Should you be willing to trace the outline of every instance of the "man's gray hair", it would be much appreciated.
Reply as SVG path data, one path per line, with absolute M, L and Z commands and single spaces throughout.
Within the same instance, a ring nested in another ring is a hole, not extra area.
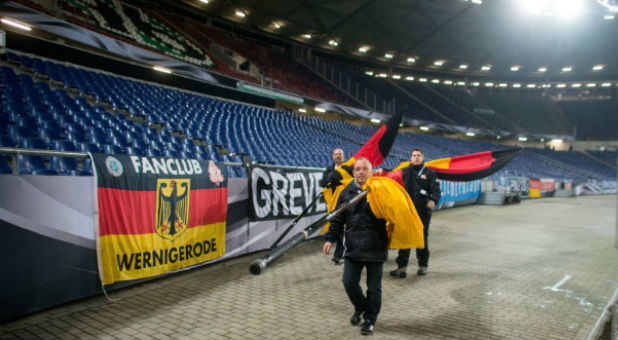
M 367 162 L 370 168 L 373 168 L 371 162 L 368 158 L 364 157 L 359 157 L 359 158 L 355 160 L 355 163 L 361 160 L 363 160 Z

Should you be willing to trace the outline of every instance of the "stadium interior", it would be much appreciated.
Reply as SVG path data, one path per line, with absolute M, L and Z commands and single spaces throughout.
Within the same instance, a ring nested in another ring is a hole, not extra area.
M 438 1 L 418 1 L 398 13 L 390 4 L 372 1 L 352 1 L 342 5 L 293 1 L 278 7 L 273 2 L 257 5 L 211 1 L 177 1 L 131 2 L 91 0 L 34 1 L 21 0 L 14 3 L 124 43 L 182 62 L 205 70 L 217 84 L 174 71 L 174 67 L 158 69 L 168 73 L 155 72 L 146 59 L 117 55 L 34 25 L 26 31 L 12 24 L 7 12 L 2 22 L 7 42 L 2 65 L 1 146 L 75 152 L 97 152 L 223 160 L 230 164 L 261 163 L 292 166 L 323 167 L 330 163 L 329 150 L 341 146 L 349 156 L 392 114 L 403 109 L 406 116 L 394 148 L 382 167 L 392 168 L 407 157 L 411 146 L 425 148 L 428 160 L 519 145 L 525 150 L 495 177 L 506 174 L 536 178 L 572 179 L 576 182 L 616 180 L 617 75 L 615 33 L 617 19 L 597 3 L 587 7 L 584 32 L 549 27 L 549 23 L 532 22 L 514 38 L 506 39 L 521 24 L 510 18 L 494 29 L 492 20 L 507 17 L 501 5 L 460 1 L 451 6 Z M 89 161 L 63 157 L 20 155 L 17 163 L 10 154 L 0 158 L 1 173 L 93 175 Z M 230 177 L 247 177 L 244 167 L 229 166 Z M 242 89 L 269 89 L 266 97 Z

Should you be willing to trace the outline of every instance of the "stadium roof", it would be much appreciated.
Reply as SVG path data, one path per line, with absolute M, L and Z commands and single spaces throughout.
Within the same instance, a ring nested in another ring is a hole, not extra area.
M 223 19 L 244 28 L 266 32 L 322 50 L 392 66 L 462 74 L 485 74 L 499 76 L 535 76 L 551 79 L 618 79 L 618 14 L 600 0 L 361 0 L 264 0 L 260 1 L 244 0 L 185 0 L 179 1 L 159 0 L 177 8 L 181 6 L 201 15 Z M 488 66 L 490 70 L 482 70 L 483 66 Z

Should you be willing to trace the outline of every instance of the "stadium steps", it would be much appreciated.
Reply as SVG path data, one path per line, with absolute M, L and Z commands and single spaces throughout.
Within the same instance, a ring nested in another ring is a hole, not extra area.
M 542 104 L 546 109 L 548 116 L 552 118 L 556 126 L 562 133 L 567 134 L 571 134 L 573 130 L 566 117 L 564 113 L 556 103 L 548 99 L 543 99 Z
M 474 120 L 478 121 L 487 126 L 491 126 L 497 130 L 501 130 L 502 128 L 497 126 L 491 122 L 484 119 L 480 117 L 461 105 L 450 98 L 444 95 L 440 92 L 433 89 L 432 87 L 424 85 L 420 85 L 425 87 L 429 91 L 433 93 L 437 96 L 441 98 L 445 101 L 458 108 L 463 112 L 467 114 Z
M 423 101 L 401 86 L 399 85 L 395 82 L 391 80 L 388 80 L 389 83 L 406 95 L 406 96 L 422 105 L 422 106 L 426 108 L 446 121 L 455 125 L 460 125 L 447 116 L 441 113 L 433 107 Z
M 293 59 L 306 68 L 326 82 L 340 91 L 346 94 L 350 98 L 360 105 L 361 107 L 370 111 L 374 111 L 374 109 L 365 103 L 355 96 L 339 86 L 325 77 L 319 72 L 309 65 L 303 60 L 300 58 L 295 58 Z
M 581 152 L 591 159 L 595 161 L 599 162 L 611 168 L 612 169 L 616 170 L 618 169 L 616 165 L 612 163 L 593 155 L 594 154 L 592 154 L 585 150 L 583 150 L 579 152 Z
M 545 163 L 550 166 L 560 169 L 568 173 L 572 173 L 588 178 L 601 181 L 606 180 L 602 175 L 596 173 L 591 171 L 578 168 L 575 166 L 553 159 L 546 156 L 531 152 L 532 153 L 527 154 L 532 158 Z

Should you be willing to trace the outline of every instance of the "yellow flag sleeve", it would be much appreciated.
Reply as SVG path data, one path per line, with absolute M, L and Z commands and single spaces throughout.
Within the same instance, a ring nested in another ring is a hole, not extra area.
M 340 185 L 336 187 L 335 192 L 330 188 L 324 188 L 323 190 L 324 198 L 328 208 L 328 214 L 334 210 L 335 210 L 340 193 L 352 182 L 353 178 L 349 177 L 342 180 Z M 330 223 L 326 223 L 321 233 L 322 235 L 329 231 Z
M 422 223 L 414 206 L 407 192 L 397 182 L 390 178 L 384 177 L 371 177 L 363 187 L 363 190 L 370 189 L 367 198 L 373 213 L 376 217 L 387 221 L 387 233 L 389 237 L 389 249 L 396 249 L 424 248 L 423 227 Z

